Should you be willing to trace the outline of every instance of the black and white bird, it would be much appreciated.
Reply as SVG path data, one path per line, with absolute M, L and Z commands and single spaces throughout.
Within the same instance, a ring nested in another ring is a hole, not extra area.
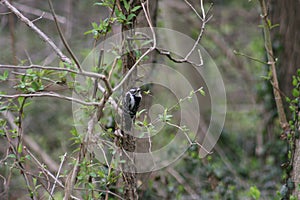
M 135 88 L 132 88 L 125 94 L 123 104 L 124 119 L 125 125 L 125 130 L 130 131 L 131 129 L 132 124 L 136 115 L 136 113 L 139 107 L 142 97 L 141 93 L 141 89 L 137 87 L 133 87 Z

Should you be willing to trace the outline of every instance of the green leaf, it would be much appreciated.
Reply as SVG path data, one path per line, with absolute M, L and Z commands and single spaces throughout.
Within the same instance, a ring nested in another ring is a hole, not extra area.
M 264 26 L 262 25 L 258 25 L 259 28 L 264 28 Z
M 267 21 L 268 27 L 271 27 L 272 25 L 271 20 L 269 18 Z
M 298 89 L 294 88 L 292 91 L 292 95 L 295 97 L 299 97 L 300 93 Z
M 293 86 L 297 86 L 298 82 L 297 78 L 294 76 L 293 77 L 292 84 Z
M 9 75 L 8 69 L 7 71 L 6 69 L 3 73 L 3 75 L 0 75 L 0 80 L 3 81 L 7 80 L 7 79 Z
M 295 107 L 293 106 L 289 106 L 289 108 L 293 113 L 295 111 Z
M 201 90 L 199 91 L 202 96 L 205 96 L 206 94 L 204 90 Z
M 35 81 L 31 83 L 31 88 L 32 86 L 33 92 L 34 92 L 38 91 L 40 87 L 39 84 Z
M 137 16 L 133 13 L 132 13 L 127 17 L 127 21 L 130 21 L 135 17 Z
M 98 28 L 98 24 L 94 22 L 92 22 L 92 26 L 95 30 L 96 29 Z
M 271 26 L 270 29 L 272 29 L 280 26 L 278 25 L 280 24 L 275 24 Z
M 25 157 L 27 160 L 31 160 L 31 156 L 30 155 L 26 155 Z
M 21 143 L 18 145 L 18 147 L 17 151 L 20 155 L 22 153 L 23 149 L 23 147 Z
M 248 193 L 250 197 L 251 197 L 256 200 L 258 200 L 259 199 L 261 194 L 260 193 L 260 192 L 256 186 L 251 186 Z
M 33 180 L 33 185 L 36 186 L 37 184 L 37 179 L 35 178 L 31 179 Z
M 5 105 L 5 106 L 0 107 L 0 112 L 2 112 L 8 110 L 9 106 Z
M 122 20 L 125 21 L 126 21 L 126 16 L 122 13 L 120 13 L 118 17 Z
M 142 7 L 140 6 L 136 6 L 130 11 L 134 12 L 140 9 Z
M 97 2 L 92 5 L 104 6 L 105 4 L 102 2 Z
M 270 76 L 259 76 L 262 78 L 266 80 L 270 80 Z
M 15 154 L 10 154 L 6 157 L 10 158 L 14 158 L 15 160 L 16 156 Z
M 95 172 L 90 172 L 89 175 L 94 178 L 98 176 L 97 175 Z
M 26 97 L 18 97 L 18 102 L 20 107 L 22 105 L 25 98 Z
M 130 7 L 129 3 L 125 0 L 123 0 L 124 6 L 127 12 L 129 12 Z
M 84 35 L 90 34 L 94 32 L 96 30 L 92 29 L 94 30 L 91 30 L 84 32 Z

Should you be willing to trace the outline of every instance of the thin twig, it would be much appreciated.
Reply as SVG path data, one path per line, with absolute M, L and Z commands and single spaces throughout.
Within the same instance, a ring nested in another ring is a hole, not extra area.
M 189 5 L 198 17 L 202 22 L 202 25 L 196 41 L 191 49 L 184 58 L 181 58 L 181 59 L 173 57 L 171 53 L 168 51 L 156 48 L 156 50 L 159 54 L 167 56 L 170 60 L 176 63 L 188 63 L 196 67 L 204 66 L 203 65 L 203 61 L 200 49 L 198 49 L 199 59 L 200 59 L 200 63 L 196 63 L 188 59 L 190 56 L 194 51 L 199 44 L 203 36 L 207 22 L 213 17 L 211 16 L 207 17 L 213 5 L 214 4 L 210 4 L 210 6 L 206 12 L 204 10 L 203 1 L 201 0 L 200 3 L 201 8 L 202 12 L 202 18 L 200 15 L 192 5 L 186 0 L 185 1 L 187 5 Z
M 236 55 L 245 57 L 256 62 L 263 64 L 268 65 L 268 63 L 263 61 L 259 59 L 248 55 L 238 51 L 234 50 L 233 53 Z
M 33 20 L 31 20 L 32 22 L 33 23 L 43 18 L 43 17 L 45 13 L 42 13 L 42 15 Z
M 59 187 L 64 187 L 63 183 L 59 180 L 44 166 L 28 148 L 24 148 L 24 149 L 29 156 L 30 154 L 30 156 L 35 163 L 36 163 L 39 168 L 49 176 L 57 183 L 61 186 Z
M 151 31 L 153 39 L 153 44 L 152 48 L 155 49 L 157 45 L 156 44 L 156 35 L 152 24 L 150 15 L 149 14 L 149 9 L 147 13 L 147 11 L 144 4 L 146 4 L 141 2 L 142 7 L 145 15 L 146 19 Z
M 49 200 L 50 200 L 52 195 L 53 195 L 56 185 L 57 181 L 59 177 L 60 172 L 62 168 L 64 162 L 67 155 L 67 153 L 65 153 L 62 158 L 61 161 L 59 168 L 57 172 L 57 174 L 55 178 L 56 178 L 52 188 L 50 194 Z
M 51 0 L 48 0 L 49 6 L 54 19 L 55 24 L 57 28 L 59 35 L 63 43 L 70 55 L 73 59 L 76 64 L 76 68 L 77 67 L 79 71 L 82 71 L 82 67 L 81 67 L 80 63 L 70 47 L 63 34 L 59 24 L 54 10 L 53 5 Z
M 48 189 L 49 189 L 50 184 L 51 184 L 48 176 L 46 170 L 45 166 L 41 164 L 35 156 L 30 152 L 26 146 L 23 147 L 25 153 L 26 152 L 30 157 L 30 158 L 35 160 L 38 165 L 38 166 L 41 170 L 45 177 L 43 177 L 46 181 L 48 183 L 48 187 L 45 186 L 44 183 L 41 183 L 46 190 L 50 196 L 50 197 L 54 198 L 53 197 L 50 193 Z M 24 170 L 23 174 L 24 173 L 25 173 L 33 177 L 37 176 L 33 174 L 28 172 L 29 171 Z M 39 179 L 42 177 L 38 176 Z
M 185 136 L 187 139 L 190 146 L 195 145 L 199 146 L 200 148 L 204 150 L 207 154 L 212 154 L 212 152 L 208 151 L 205 147 L 198 142 L 193 142 L 186 132 L 186 130 L 185 130 L 181 127 L 176 124 L 170 123 L 171 122 L 167 122 L 165 123 L 176 128 L 182 131 Z
M 185 0 L 184 0 L 187 5 L 191 8 L 200 20 L 203 21 L 205 17 L 206 16 L 202 16 L 202 18 L 194 7 L 189 1 Z M 200 4 L 202 5 L 201 8 L 202 9 L 203 7 L 202 14 L 204 13 L 205 14 L 203 6 L 203 4 Z M 202 3 L 202 0 L 199 1 Z
M 81 157 L 81 151 L 80 151 L 77 157 L 76 161 L 72 170 L 69 174 L 67 178 L 65 187 L 64 192 L 65 192 L 64 196 L 64 200 L 66 200 L 70 199 L 71 195 L 72 195 L 72 191 L 73 191 L 76 179 L 77 174 L 79 171 L 79 165 Z
M 108 190 L 107 192 L 107 190 L 95 189 L 93 190 L 99 192 L 103 193 L 107 193 L 112 195 L 122 200 L 126 200 L 123 198 L 119 195 L 115 193 Z M 86 191 L 86 188 L 74 188 L 74 190 L 79 190 Z
M 122 110 L 114 98 L 110 96 L 108 99 L 108 101 L 119 115 L 122 116 L 123 111 Z M 103 94 L 105 91 L 105 90 L 98 82 L 98 88 Z

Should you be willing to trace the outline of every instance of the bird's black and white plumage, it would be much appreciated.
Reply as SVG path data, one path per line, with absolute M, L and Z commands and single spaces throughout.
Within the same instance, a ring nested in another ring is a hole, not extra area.
M 141 93 L 141 89 L 137 87 L 133 87 L 135 88 L 132 88 L 125 94 L 123 104 L 123 109 L 124 117 L 125 129 L 126 131 L 130 131 L 131 130 L 131 126 L 135 117 L 137 111 L 139 107 L 142 97 Z

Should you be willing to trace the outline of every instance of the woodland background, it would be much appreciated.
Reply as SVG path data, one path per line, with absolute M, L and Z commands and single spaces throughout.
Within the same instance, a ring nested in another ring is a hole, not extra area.
M 227 105 L 226 122 L 220 138 L 211 155 L 202 159 L 198 159 L 197 148 L 191 147 L 182 158 L 166 168 L 149 174 L 137 183 L 142 182 L 137 191 L 140 199 L 297 199 L 297 184 L 291 186 L 292 178 L 300 171 L 293 171 L 292 165 L 296 170 L 297 156 L 292 152 L 297 148 L 298 106 L 299 88 L 297 70 L 300 65 L 300 14 L 296 10 L 300 8 L 300 2 L 296 0 L 282 1 L 276 0 L 266 1 L 268 16 L 272 25 L 271 37 L 279 82 L 279 87 L 289 125 L 287 129 L 281 125 L 273 94 L 273 84 L 265 46 L 260 5 L 259 1 L 233 0 L 203 1 L 207 8 L 210 3 L 214 3 L 210 12 L 213 16 L 207 24 L 200 43 L 213 58 L 220 70 L 226 87 Z M 62 173 L 66 178 L 76 150 L 79 144 L 74 141 L 72 107 L 70 102 L 52 98 L 33 98 L 30 105 L 24 108 L 23 131 L 28 137 L 26 145 L 39 160 L 48 159 L 47 168 L 54 173 L 62 159 L 65 159 Z M 5 68 L 1 69 L 1 65 L 26 65 L 29 61 L 36 64 L 58 65 L 58 59 L 49 46 L 45 43 L 12 13 L 4 4 L 0 4 L 0 72 L 1 76 L 0 87 L 1 92 L 16 93 L 13 83 L 5 79 Z M 106 7 L 94 5 L 96 1 L 53 0 L 54 8 L 66 39 L 80 62 L 93 47 L 95 41 L 91 34 L 83 34 L 92 28 L 91 23 L 107 18 L 110 13 Z M 42 185 L 43 180 L 33 178 L 29 184 L 32 188 L 28 190 L 28 185 L 18 167 L 14 166 L 15 158 L 11 154 L 5 131 L 8 124 L 1 114 L 0 151 L 0 199 L 35 199 L 47 199 L 48 195 Z M 150 1 L 156 17 L 156 26 L 173 29 L 188 35 L 196 39 L 201 23 L 185 2 L 177 0 Z M 59 36 L 48 5 L 45 1 L 31 0 L 9 1 L 27 17 L 34 21 L 35 25 L 45 32 L 63 52 L 67 52 Z M 79 173 L 77 180 L 79 179 L 77 195 L 85 199 L 105 198 L 108 190 L 120 196 L 108 195 L 107 199 L 116 199 L 121 198 L 122 191 L 117 182 L 111 181 L 110 185 L 106 183 L 100 186 L 101 191 L 97 191 L 97 187 L 90 185 L 89 177 L 93 176 L 100 177 L 107 172 L 105 168 L 97 167 L 98 172 L 88 169 L 88 161 L 80 163 L 83 169 L 86 163 L 86 175 Z M 63 189 L 58 187 L 51 198 L 61 199 L 65 196 Z M 32 173 L 38 174 L 41 168 L 32 166 L 24 161 L 26 168 Z M 199 1 L 190 1 L 195 8 L 199 10 Z M 56 85 L 52 90 L 60 90 L 61 85 Z M 67 157 L 63 158 L 64 152 L 69 152 Z M 2 103 L 2 113 L 6 110 Z M 111 28 L 116 31 L 118 26 Z M 141 24 L 148 24 L 141 20 Z

